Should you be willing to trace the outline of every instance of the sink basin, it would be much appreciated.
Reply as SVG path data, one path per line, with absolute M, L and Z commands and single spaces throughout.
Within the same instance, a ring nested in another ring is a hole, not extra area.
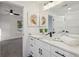
M 64 35 L 64 37 L 63 35 L 60 39 L 65 43 L 72 46 L 76 46 L 79 45 L 79 38 L 75 38 Z

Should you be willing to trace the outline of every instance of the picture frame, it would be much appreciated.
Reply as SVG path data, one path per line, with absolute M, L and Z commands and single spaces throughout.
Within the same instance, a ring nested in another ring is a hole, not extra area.
M 46 22 L 47 24 L 46 17 L 44 16 L 40 16 L 39 24 L 40 22 L 39 26 L 42 27 L 46 27 Z
M 39 15 L 34 13 L 27 13 L 27 23 L 28 27 L 38 27 L 39 25 Z
M 18 31 L 22 31 L 23 25 L 22 21 L 23 22 L 22 20 L 17 20 L 17 27 Z

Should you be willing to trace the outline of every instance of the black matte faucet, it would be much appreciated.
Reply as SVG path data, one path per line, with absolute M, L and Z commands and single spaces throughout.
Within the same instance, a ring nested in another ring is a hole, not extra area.
M 54 32 L 50 32 L 47 34 L 46 35 L 50 34 L 49 35 L 51 38 L 53 33 L 54 34 L 56 33 Z
M 50 32 L 50 37 L 52 37 L 52 32 Z

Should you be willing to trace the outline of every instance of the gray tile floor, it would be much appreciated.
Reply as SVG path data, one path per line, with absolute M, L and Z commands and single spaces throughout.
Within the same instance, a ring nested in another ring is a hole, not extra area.
M 16 38 L 18 39 L 14 39 L 3 41 L 0 42 L 0 57 L 22 57 L 22 38 Z

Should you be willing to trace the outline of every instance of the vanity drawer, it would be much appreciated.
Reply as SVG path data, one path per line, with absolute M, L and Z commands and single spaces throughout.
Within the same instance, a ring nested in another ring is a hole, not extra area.
M 51 55 L 55 55 L 57 57 L 74 57 L 76 56 L 72 54 L 59 48 L 52 46 L 51 47 Z
M 33 44 L 28 45 L 30 46 L 30 49 L 34 49 L 35 47 L 35 45 Z
M 35 38 L 31 37 L 29 39 L 29 44 L 31 44 L 35 45 Z
M 30 46 L 30 55 L 32 55 L 34 57 L 39 57 L 40 55 L 39 54 L 38 47 L 34 46 L 32 46 L 34 47 Z
M 50 57 L 50 52 L 45 49 L 42 49 L 42 55 L 39 56 L 43 57 Z
M 29 36 L 30 41 L 34 41 L 35 39 L 36 38 L 30 37 Z
M 36 40 L 35 44 L 42 48 L 48 50 L 46 51 L 50 51 L 50 45 L 46 43 L 41 41 L 42 40 Z
M 30 54 L 28 54 L 33 56 L 31 57 L 40 57 L 40 55 L 35 51 L 30 51 Z

